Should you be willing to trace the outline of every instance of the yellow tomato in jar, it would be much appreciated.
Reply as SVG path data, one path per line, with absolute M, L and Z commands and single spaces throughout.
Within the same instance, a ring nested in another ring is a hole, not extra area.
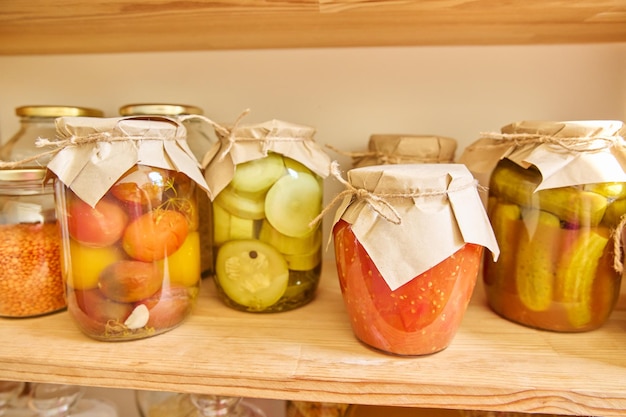
M 101 247 L 101 248 L 85 246 L 70 238 L 69 251 L 70 249 L 71 268 L 68 270 L 63 262 L 63 274 L 68 285 L 74 289 L 79 290 L 85 290 L 97 287 L 100 273 L 108 266 L 124 258 L 123 252 L 116 246 Z
M 199 280 L 201 275 L 200 256 L 200 237 L 198 232 L 190 232 L 183 243 L 180 248 L 163 260 L 159 261 L 164 271 L 167 270 L 169 274 L 170 285 L 181 285 L 187 287 L 195 286 Z

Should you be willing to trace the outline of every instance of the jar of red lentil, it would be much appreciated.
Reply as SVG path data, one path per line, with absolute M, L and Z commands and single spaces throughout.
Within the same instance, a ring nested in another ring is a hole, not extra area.
M 69 314 L 84 333 L 98 340 L 109 341 L 137 339 L 159 334 L 180 325 L 191 312 L 198 294 L 200 278 L 200 248 L 198 228 L 197 186 L 207 189 L 196 159 L 185 144 L 185 130 L 178 122 L 166 118 L 146 120 L 140 117 L 106 119 L 84 118 L 57 118 L 58 141 L 53 144 L 59 151 L 47 166 L 54 176 L 57 213 L 62 236 L 62 271 L 65 282 Z
M 26 161 L 20 164 L 20 167 L 41 167 L 46 165 L 50 158 L 50 154 L 42 154 L 41 149 L 37 149 L 35 141 L 39 138 L 54 138 L 55 132 L 55 121 L 56 117 L 69 116 L 102 117 L 104 113 L 100 110 L 91 108 L 71 106 L 51 105 L 28 105 L 15 108 L 15 113 L 20 119 L 20 129 L 0 147 L 0 159 L 7 161 L 21 161 L 33 157 L 34 159 Z
M 0 317 L 31 317 L 59 311 L 65 308 L 64 287 L 61 274 L 60 259 L 60 236 L 56 220 L 53 187 L 49 184 L 44 185 L 45 169 L 39 168 L 26 168 L 22 169 L 0 169 Z
M 323 197 L 323 179 L 329 172 L 330 158 L 315 141 L 313 128 L 276 120 L 263 123 L 229 129 L 215 125 L 219 141 L 215 146 L 205 171 L 213 207 L 213 243 L 215 247 L 215 280 L 219 295 L 226 305 L 242 311 L 267 313 L 291 310 L 310 302 L 315 296 L 321 273 L 322 253 L 322 227 L 320 222 L 312 223 L 321 212 Z
M 201 162 L 215 140 L 211 138 L 204 122 L 200 118 L 184 116 L 203 115 L 203 110 L 196 106 L 181 104 L 155 103 L 136 103 L 122 106 L 119 110 L 120 116 L 164 116 L 179 119 L 187 130 L 187 144 L 197 160 Z M 212 218 L 211 205 L 206 192 L 198 187 L 199 227 L 201 250 L 201 268 L 203 277 L 210 277 L 213 273 L 213 252 L 211 234 Z
M 363 343 L 382 352 L 399 355 L 427 355 L 443 350 L 450 344 L 461 322 L 471 297 L 480 267 L 484 247 L 488 247 L 496 258 L 499 248 L 478 194 L 476 182 L 465 166 L 460 164 L 412 164 L 408 165 L 383 165 L 348 170 L 346 182 L 337 175 L 347 188 L 340 195 L 344 199 L 337 212 L 333 232 L 337 269 L 344 302 L 355 335 Z
M 501 254 L 497 262 L 487 259 L 485 263 L 484 280 L 489 305 L 496 313 L 509 320 L 535 328 L 563 332 L 580 332 L 599 328 L 609 317 L 619 296 L 622 271 L 621 250 L 621 234 L 626 211 L 626 144 L 623 139 L 625 130 L 622 122 L 599 121 L 547 122 L 515 122 L 504 127 L 499 133 L 487 134 L 469 150 L 474 154 L 487 149 L 494 158 L 480 161 L 494 164 L 489 181 L 488 213 L 501 248 Z
M 352 164 L 355 168 L 366 166 L 394 164 L 427 163 L 453 163 L 457 145 L 456 140 L 452 138 L 434 135 L 396 134 L 375 134 L 370 136 L 368 144 L 368 151 L 361 153 L 353 153 Z

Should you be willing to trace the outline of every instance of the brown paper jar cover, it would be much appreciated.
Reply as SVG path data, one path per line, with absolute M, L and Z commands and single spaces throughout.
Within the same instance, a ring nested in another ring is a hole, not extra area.
M 442 136 L 430 135 L 400 134 L 374 134 L 370 136 L 368 144 L 368 151 L 362 154 L 358 154 L 353 157 L 353 167 L 359 167 L 375 165 L 417 163 L 453 163 L 457 146 L 457 141 L 452 138 Z

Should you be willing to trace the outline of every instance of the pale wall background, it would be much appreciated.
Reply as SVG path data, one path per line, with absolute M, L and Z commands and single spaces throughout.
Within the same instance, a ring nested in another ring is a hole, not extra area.
M 14 113 L 14 107 L 30 104 L 67 104 L 100 108 L 113 118 L 121 105 L 134 102 L 167 102 L 193 104 L 203 108 L 207 116 L 219 122 L 232 122 L 245 108 L 252 110 L 244 122 L 253 123 L 275 118 L 317 127 L 317 141 L 348 151 L 364 150 L 370 135 L 376 133 L 439 134 L 457 139 L 459 146 L 457 155 L 483 131 L 497 130 L 503 125 L 520 120 L 626 119 L 626 44 L 536 46 L 352 48 L 287 50 L 254 50 L 98 55 L 0 56 L 0 139 L 5 140 L 18 129 L 18 120 Z M 89 394 L 111 396 L 122 404 L 124 417 L 134 417 L 136 413 L 131 391 L 91 390 Z M 261 402 L 271 416 L 281 417 L 282 403 Z M 336 181 L 326 182 L 327 203 L 340 189 Z M 346 168 L 350 160 L 330 152 Z M 328 234 L 329 218 L 325 223 Z

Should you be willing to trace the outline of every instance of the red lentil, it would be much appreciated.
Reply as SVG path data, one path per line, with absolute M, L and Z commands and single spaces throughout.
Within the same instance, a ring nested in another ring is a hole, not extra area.
M 39 224 L 22 224 L 0 225 L 0 316 L 9 317 L 32 317 L 57 311 L 65 308 L 64 286 L 61 273 L 60 252 L 60 234 L 56 223 L 41 223 Z

